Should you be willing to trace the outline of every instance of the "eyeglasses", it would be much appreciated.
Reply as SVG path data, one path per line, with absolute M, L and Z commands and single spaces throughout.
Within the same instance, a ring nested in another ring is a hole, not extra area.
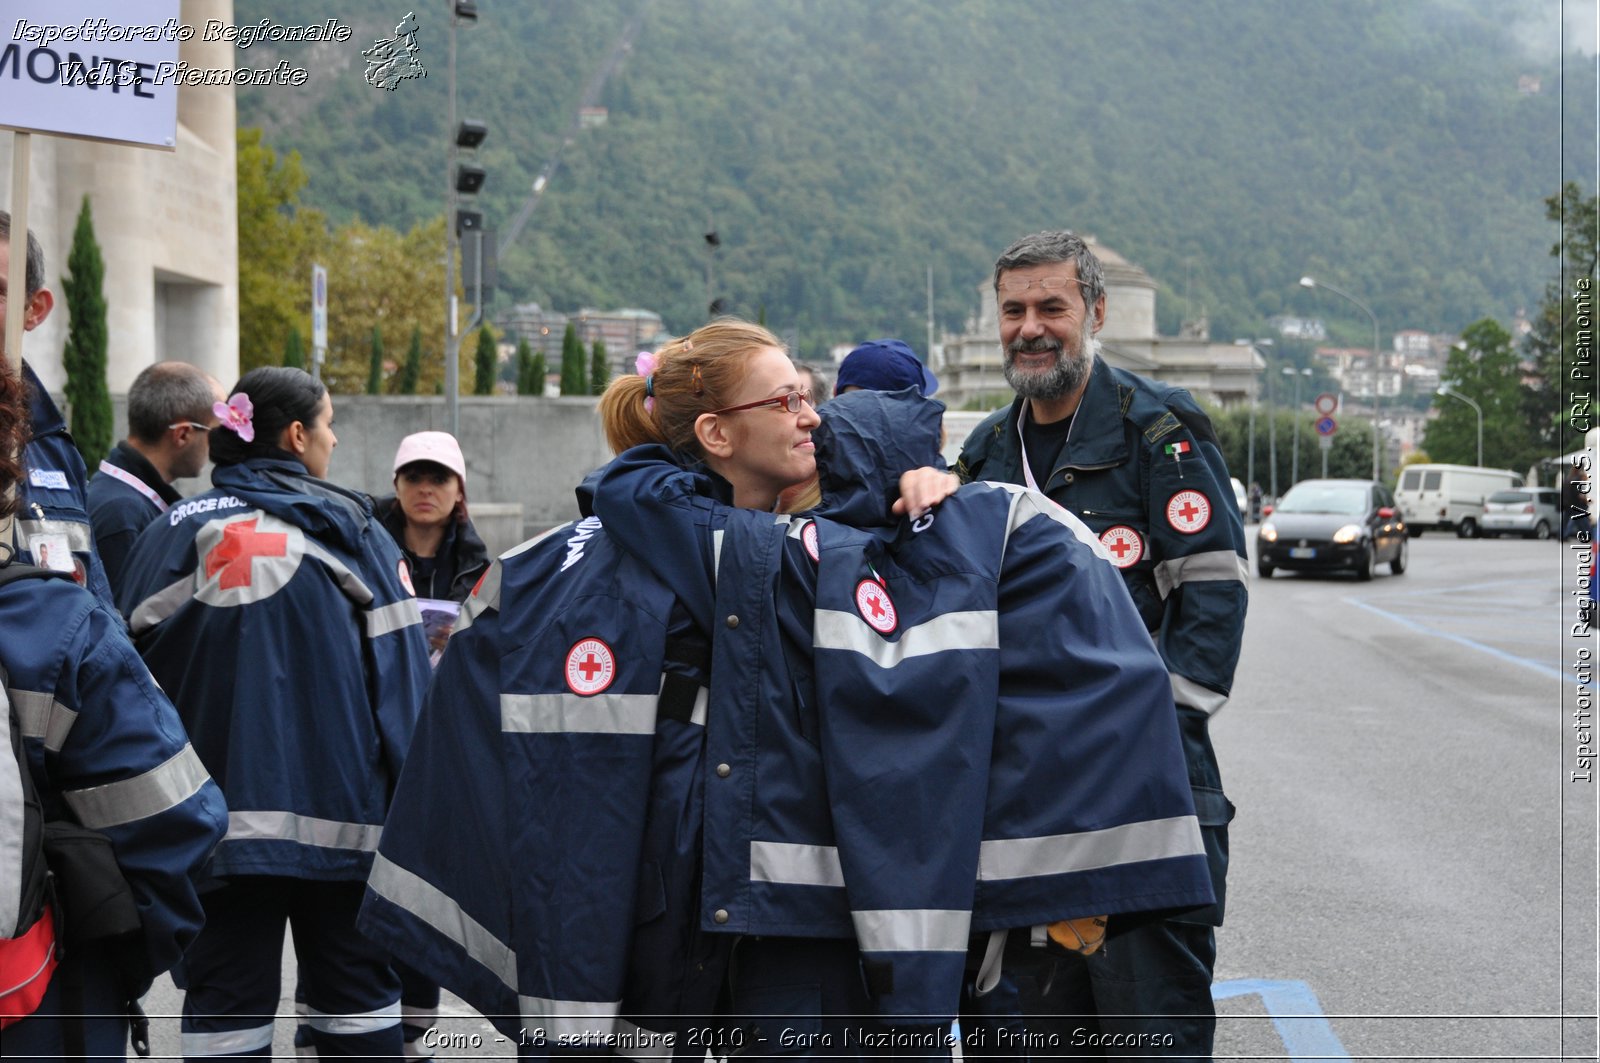
M 797 414 L 801 412 L 803 404 L 808 405 L 812 404 L 812 392 L 806 388 L 770 398 L 733 406 L 708 412 L 716 415 L 767 406 L 782 410 L 791 414 Z
M 999 284 L 999 290 L 1009 293 L 1022 293 L 1036 286 L 1044 290 L 1063 289 L 1075 284 L 1084 289 L 1085 297 L 1089 292 L 1089 285 L 1079 278 L 1062 276 L 1048 276 L 1034 279 L 1015 277 L 1003 278 Z
M 190 421 L 172 423 L 166 427 L 170 430 L 186 427 L 195 429 L 203 433 L 207 433 L 211 430 L 211 426 L 200 424 Z

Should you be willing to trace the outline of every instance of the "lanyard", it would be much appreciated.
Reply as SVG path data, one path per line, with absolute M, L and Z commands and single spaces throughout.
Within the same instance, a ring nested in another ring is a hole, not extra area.
M 168 504 L 147 484 L 133 474 L 102 459 L 97 470 L 128 485 L 144 496 L 157 507 L 158 511 L 164 513 L 169 509 Z

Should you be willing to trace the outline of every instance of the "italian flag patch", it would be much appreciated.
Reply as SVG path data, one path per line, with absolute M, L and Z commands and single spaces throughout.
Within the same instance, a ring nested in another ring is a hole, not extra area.
M 1180 441 L 1175 443 L 1166 445 L 1163 450 L 1165 454 L 1177 457 L 1190 453 L 1191 449 L 1190 444 L 1185 441 Z

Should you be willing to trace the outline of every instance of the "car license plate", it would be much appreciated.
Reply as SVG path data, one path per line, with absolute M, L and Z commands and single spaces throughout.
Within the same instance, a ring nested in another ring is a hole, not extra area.
M 1289 556 L 1293 559 L 1314 559 L 1317 551 L 1313 548 L 1298 547 L 1289 549 Z

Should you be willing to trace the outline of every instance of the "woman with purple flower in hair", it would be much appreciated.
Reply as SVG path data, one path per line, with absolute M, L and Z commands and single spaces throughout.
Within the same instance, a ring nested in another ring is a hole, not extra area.
M 356 909 L 430 673 L 426 640 L 398 547 L 374 517 L 370 498 L 326 481 L 336 439 L 331 398 L 321 383 L 299 369 L 271 367 L 250 371 L 215 410 L 221 422 L 210 437 L 214 489 L 177 505 L 142 534 L 130 555 L 119 604 L 146 664 L 177 706 L 196 750 L 228 799 L 230 827 L 209 868 L 205 927 L 184 960 L 183 1055 L 270 1055 L 286 924 L 293 934 L 309 1021 L 319 1055 L 402 1056 L 400 985 L 387 955 L 355 931 Z

